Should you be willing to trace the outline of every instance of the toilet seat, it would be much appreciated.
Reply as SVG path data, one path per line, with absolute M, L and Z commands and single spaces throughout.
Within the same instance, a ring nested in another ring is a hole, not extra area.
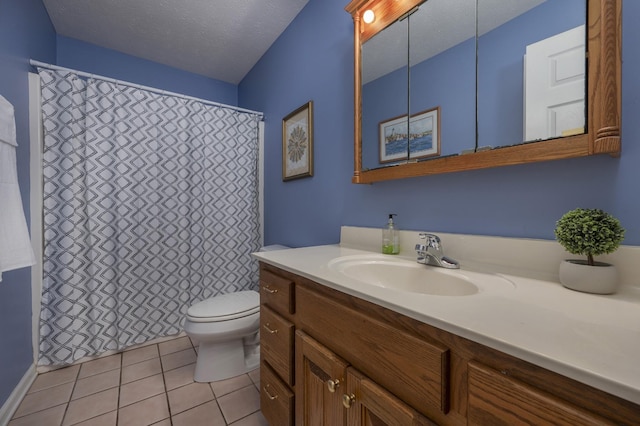
M 245 317 L 259 313 L 260 308 L 259 305 L 260 302 L 258 293 L 254 291 L 242 291 L 240 292 L 230 293 L 218 296 L 198 302 L 190 307 L 187 312 L 187 320 L 194 322 L 213 322 L 226 321 Z

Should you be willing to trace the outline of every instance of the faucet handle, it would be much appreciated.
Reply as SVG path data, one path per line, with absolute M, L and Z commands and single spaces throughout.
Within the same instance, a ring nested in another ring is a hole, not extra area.
M 428 233 L 419 233 L 419 238 L 426 241 L 426 247 L 430 247 L 435 249 L 437 250 L 441 250 L 441 242 L 440 238 L 436 235 Z M 416 251 L 417 249 L 417 244 L 416 246 Z

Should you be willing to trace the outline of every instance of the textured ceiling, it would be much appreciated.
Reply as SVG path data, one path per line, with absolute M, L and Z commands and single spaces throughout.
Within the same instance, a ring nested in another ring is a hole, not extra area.
M 309 0 L 51 0 L 43 0 L 57 33 L 72 38 L 234 84 L 238 84 L 302 9 Z

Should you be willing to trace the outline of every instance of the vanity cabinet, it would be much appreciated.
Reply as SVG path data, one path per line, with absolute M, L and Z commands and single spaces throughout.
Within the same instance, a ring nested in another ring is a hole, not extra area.
M 534 388 L 486 366 L 472 361 L 468 365 L 469 378 L 468 389 L 468 425 L 503 425 L 507 426 L 520 425 L 560 425 L 571 426 L 576 425 L 589 426 L 614 424 L 595 414 L 587 412 L 552 395 Z
M 297 370 L 296 374 L 299 379 L 298 396 L 296 408 L 296 424 L 303 425 L 344 425 L 345 413 L 342 403 L 348 363 L 299 329 L 296 333 L 296 343 L 297 355 L 296 366 Z
M 324 425 L 371 426 L 398 425 L 435 426 L 433 423 L 379 385 L 352 367 L 343 359 L 302 331 L 296 331 L 296 346 L 299 358 L 296 364 L 299 369 L 297 373 L 302 387 L 298 390 L 300 397 L 297 401 L 298 418 L 302 426 L 315 424 Z
M 399 425 L 422 426 L 438 426 L 426 418 L 383 388 L 353 368 L 347 370 L 346 392 L 343 396 L 343 402 L 348 408 L 346 425 L 351 426 L 386 426 Z
M 640 406 L 486 346 L 477 343 L 354 296 L 349 295 L 265 263 L 261 263 L 261 287 L 276 290 L 275 282 L 280 284 L 276 293 L 261 291 L 263 320 L 270 327 L 277 323 L 277 333 L 261 328 L 262 386 L 262 410 L 270 425 L 402 425 L 552 425 L 633 425 L 640 424 Z M 282 290 L 295 299 L 276 303 L 268 300 Z
M 260 318 L 261 368 L 260 372 L 261 384 L 261 408 L 264 416 L 271 425 L 293 426 L 295 397 L 294 392 L 294 326 L 293 320 L 295 312 L 294 295 L 294 281 L 261 269 L 260 278 Z

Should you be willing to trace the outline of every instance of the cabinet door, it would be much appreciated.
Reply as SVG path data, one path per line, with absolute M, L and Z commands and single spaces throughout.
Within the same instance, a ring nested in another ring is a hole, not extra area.
M 468 365 L 469 380 L 468 387 L 468 425 L 503 425 L 507 426 L 524 425 L 555 425 L 572 426 L 577 425 L 586 426 L 607 425 L 612 424 L 594 414 L 566 402 L 556 397 L 503 374 L 479 363 L 471 361 Z
M 342 403 L 342 398 L 346 374 L 347 363 L 328 349 L 303 332 L 299 330 L 296 333 L 296 425 L 303 426 L 339 426 L 344 425 L 345 413 Z
M 347 426 L 437 426 L 432 422 L 387 391 L 356 370 L 350 367 L 347 372 L 347 379 L 346 392 L 343 396 L 343 403 L 347 408 Z

